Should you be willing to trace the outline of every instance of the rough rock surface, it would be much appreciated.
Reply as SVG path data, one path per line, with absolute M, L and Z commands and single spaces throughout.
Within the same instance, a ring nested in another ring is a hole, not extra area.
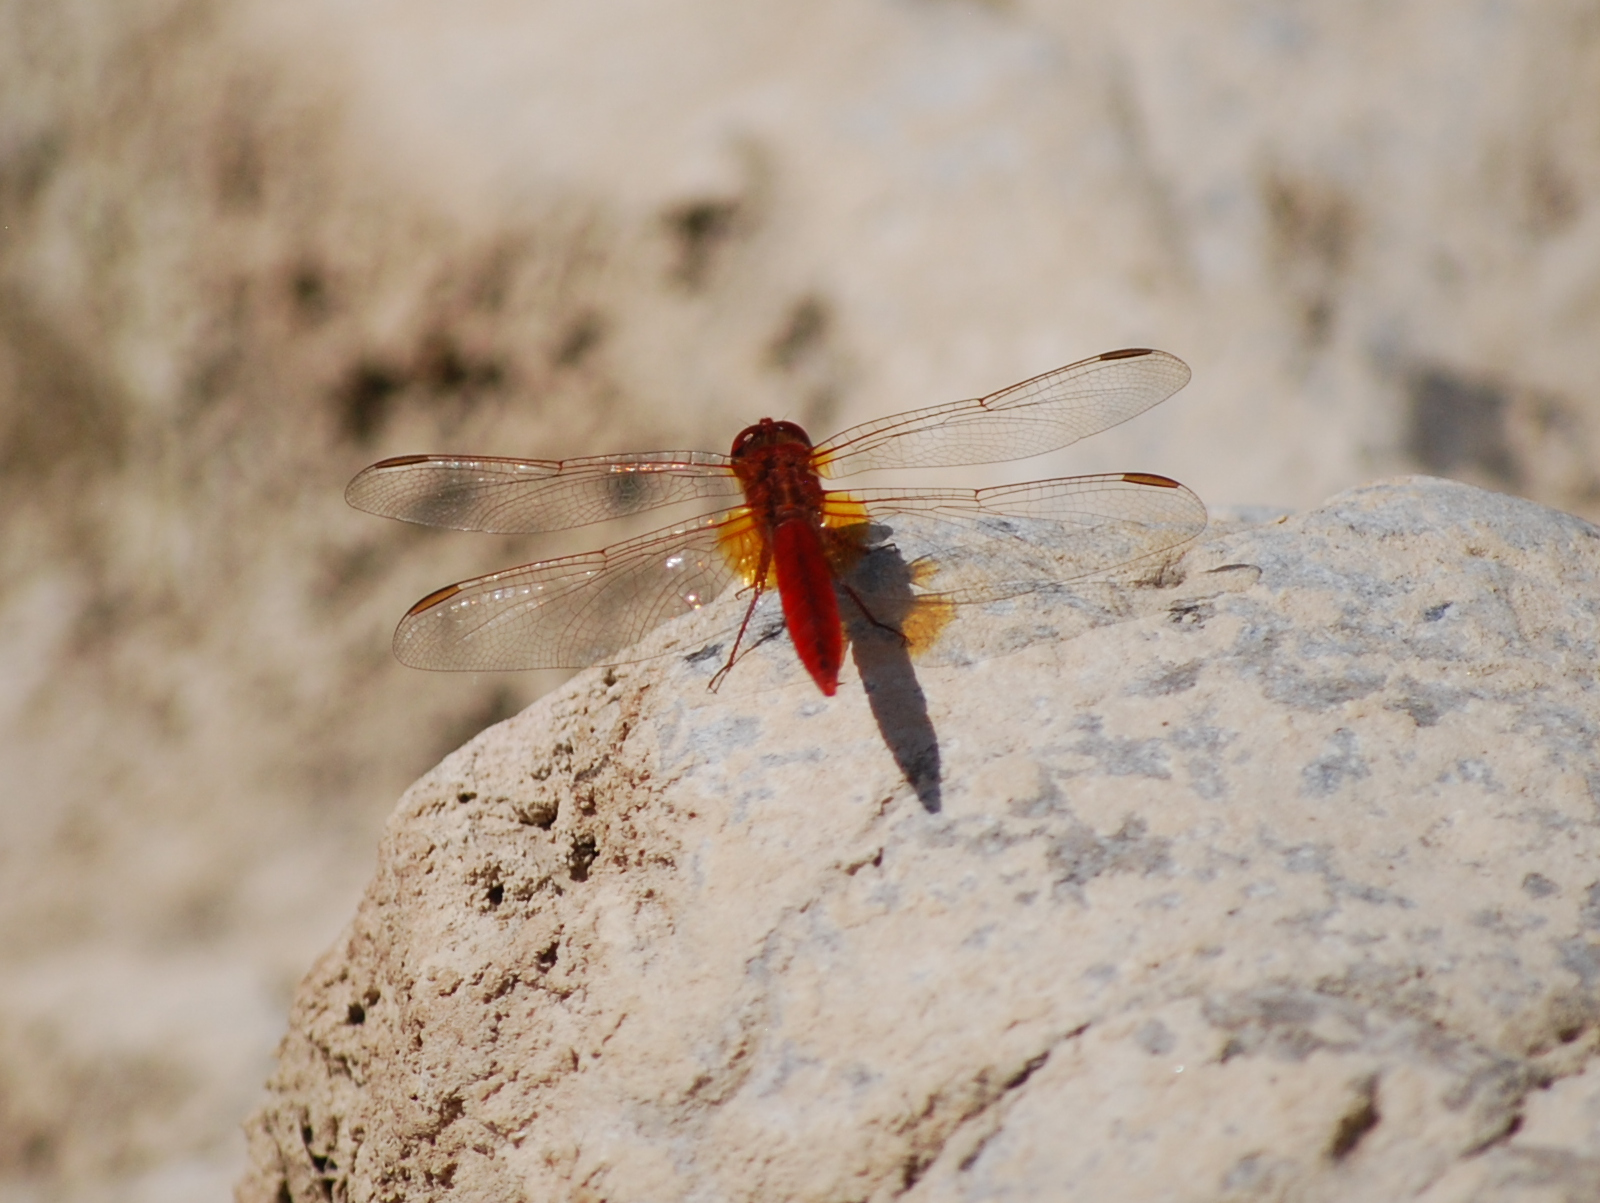
M 1356 489 L 1305 515 L 1221 533 L 1159 575 L 962 616 L 942 654 L 906 673 L 868 651 L 833 701 L 820 699 L 781 638 L 758 647 L 715 696 L 702 688 L 717 658 L 694 655 L 728 618 L 711 610 L 660 634 L 669 657 L 585 675 L 447 757 L 402 798 L 356 919 L 301 986 L 268 1100 L 249 1126 L 253 1163 L 241 1199 L 1422 1199 L 1430 1203 L 1600 1198 L 1600 692 L 1600 531 L 1574 517 L 1462 485 L 1417 478 Z

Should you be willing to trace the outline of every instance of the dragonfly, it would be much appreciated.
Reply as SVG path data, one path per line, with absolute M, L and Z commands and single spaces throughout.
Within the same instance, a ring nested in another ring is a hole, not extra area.
M 1085 475 L 974 489 L 928 488 L 829 489 L 823 482 L 864 472 L 989 464 L 1048 453 L 1128 420 L 1176 393 L 1191 377 L 1183 361 L 1160 350 L 1133 348 L 1103 353 L 986 395 L 867 421 L 816 444 L 796 422 L 765 418 L 739 432 L 727 454 L 700 451 L 630 453 L 555 460 L 432 454 L 405 455 L 371 464 L 350 482 L 345 497 L 358 510 L 425 526 L 494 533 L 550 533 L 694 502 L 708 508 L 698 516 L 592 552 L 538 561 L 445 586 L 416 602 L 399 622 L 392 645 L 399 661 L 416 668 L 469 671 L 574 668 L 629 662 L 629 650 L 657 625 L 711 604 L 732 588 L 750 594 L 738 632 L 712 688 L 732 669 L 762 596 L 775 589 L 798 658 L 824 696 L 836 694 L 847 639 L 844 614 L 853 611 L 912 645 L 927 646 L 959 605 L 1005 599 L 1109 574 L 1173 554 L 1203 531 L 1208 518 L 1199 497 L 1173 478 L 1142 472 Z M 888 575 L 871 567 L 886 555 L 904 571 Z

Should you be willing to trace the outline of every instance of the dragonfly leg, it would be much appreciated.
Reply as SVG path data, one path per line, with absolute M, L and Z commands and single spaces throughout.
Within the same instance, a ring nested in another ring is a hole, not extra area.
M 840 586 L 853 602 L 870 624 L 892 635 L 899 640 L 903 646 L 909 646 L 911 641 L 900 629 L 888 623 L 881 621 L 874 615 L 860 596 L 852 587 L 840 581 Z
M 733 667 L 739 655 L 740 647 L 756 608 L 762 596 L 762 589 L 753 588 L 753 594 L 729 654 L 724 664 L 714 675 L 708 684 L 708 689 L 714 693 L 718 690 L 723 680 Z
M 756 574 L 751 584 L 747 586 L 752 595 L 727 660 L 708 683 L 708 690 L 716 692 L 738 658 L 740 646 L 748 628 L 756 607 L 765 591 L 763 585 L 769 572 L 771 553 L 769 547 L 764 545 Z

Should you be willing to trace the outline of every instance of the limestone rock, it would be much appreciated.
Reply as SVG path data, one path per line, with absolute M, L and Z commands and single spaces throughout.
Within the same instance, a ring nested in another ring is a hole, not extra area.
M 240 1199 L 1380 1199 L 1594 1199 L 1600 1180 L 1600 1093 L 1592 1063 L 1600 1034 L 1599 752 L 1600 532 L 1577 518 L 1462 485 L 1413 478 L 1356 489 L 1305 515 L 1213 534 L 1172 571 L 961 616 L 942 654 L 901 671 L 866 649 L 834 700 L 820 699 L 781 637 L 764 643 L 708 694 L 722 610 L 663 630 L 652 661 L 588 673 L 446 758 L 402 798 L 356 919 L 301 986 L 268 1100 L 249 1125 L 253 1162 Z

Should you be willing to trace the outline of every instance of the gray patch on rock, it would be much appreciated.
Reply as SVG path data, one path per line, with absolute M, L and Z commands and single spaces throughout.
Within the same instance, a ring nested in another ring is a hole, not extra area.
M 1537 872 L 1530 872 L 1525 875 L 1521 885 L 1522 890 L 1531 897 L 1537 899 L 1547 898 L 1560 892 L 1559 887 L 1554 881 Z
M 1102 837 L 1085 824 L 1076 823 L 1070 832 L 1053 842 L 1046 859 L 1057 892 L 1066 891 L 1081 899 L 1081 887 L 1102 874 L 1133 873 L 1148 876 L 1169 870 L 1171 866 L 1171 842 L 1169 838 L 1148 836 L 1148 825 L 1138 816 L 1128 816 L 1115 833 Z
M 1574 937 L 1557 942 L 1562 966 L 1577 976 L 1585 989 L 1591 989 L 1600 983 L 1600 947 L 1581 937 Z
M 1585 899 L 1579 911 L 1579 919 L 1583 928 L 1587 930 L 1600 930 L 1600 881 L 1588 886 L 1585 895 Z
M 1170 1053 L 1176 1045 L 1176 1037 L 1166 1025 L 1158 1019 L 1151 1019 L 1141 1026 L 1134 1034 L 1133 1039 L 1143 1050 L 1153 1056 L 1162 1056 Z
M 1466 705 L 1473 695 L 1468 691 L 1434 682 L 1422 682 L 1406 676 L 1397 684 L 1402 695 L 1388 705 L 1392 709 L 1407 713 L 1420 728 L 1435 726 L 1445 715 Z
M 1163 666 L 1154 674 L 1131 686 L 1128 691 L 1133 696 L 1164 696 L 1188 691 L 1194 688 L 1199 678 L 1203 665 L 1201 661 L 1196 660 L 1180 665 Z
M 1083 715 L 1074 722 L 1073 727 L 1082 733 L 1079 739 L 1065 747 L 1068 752 L 1095 760 L 1098 771 L 1109 776 L 1139 776 L 1165 780 L 1170 777 L 1165 750 L 1160 739 L 1133 739 L 1102 734 L 1103 720 L 1094 715 Z
M 1333 898 L 1347 897 L 1375 905 L 1391 905 L 1409 909 L 1414 905 L 1411 901 L 1386 889 L 1349 880 L 1334 868 L 1332 846 L 1314 842 L 1287 846 L 1278 844 L 1270 834 L 1263 832 L 1260 841 L 1270 849 L 1279 853 L 1284 869 L 1293 874 L 1314 874 L 1320 877 Z
M 1196 795 L 1208 801 L 1216 801 L 1226 796 L 1228 789 L 1224 771 L 1222 752 L 1237 739 L 1237 733 L 1219 727 L 1198 723 L 1196 725 L 1174 729 L 1167 738 L 1173 747 L 1190 754 L 1183 759 L 1183 765 L 1189 775 L 1189 785 Z
M 1348 782 L 1369 777 L 1371 772 L 1366 760 L 1359 753 L 1359 742 L 1354 732 L 1346 728 L 1340 728 L 1334 732 L 1328 743 L 1328 751 L 1302 769 L 1302 793 L 1311 797 L 1328 797 Z

